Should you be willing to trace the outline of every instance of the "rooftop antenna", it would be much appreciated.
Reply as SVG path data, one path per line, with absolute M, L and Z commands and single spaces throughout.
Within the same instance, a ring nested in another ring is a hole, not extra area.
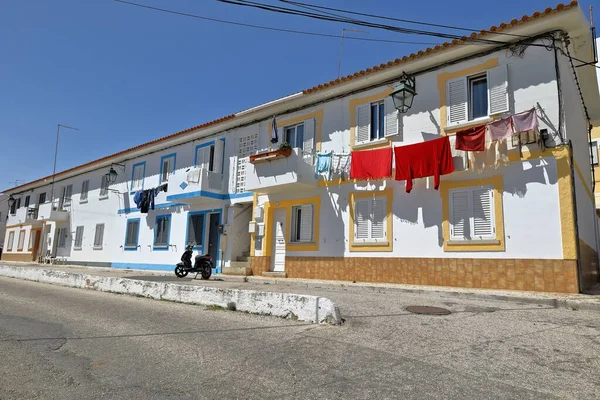
M 18 186 L 19 181 L 20 182 L 24 182 L 24 180 L 21 180 L 17 179 L 15 180 L 7 182 L 10 184 L 14 184 L 15 187 Z
M 342 28 L 341 43 L 340 48 L 340 52 L 338 66 L 338 76 L 337 74 L 338 79 L 340 78 L 342 61 L 343 49 L 345 32 L 347 31 L 349 32 L 353 32 L 365 34 L 370 34 L 369 32 L 365 31 L 346 28 Z

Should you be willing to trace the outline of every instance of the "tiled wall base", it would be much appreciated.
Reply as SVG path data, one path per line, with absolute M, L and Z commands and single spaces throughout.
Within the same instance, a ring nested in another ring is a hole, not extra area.
M 31 253 L 2 253 L 1 260 L 4 261 L 13 261 L 28 262 L 35 261 L 34 259 L 34 255 Z
M 250 264 L 252 271 L 252 275 L 261 276 L 265 272 L 270 271 L 271 263 L 271 256 L 254 256 L 250 258 Z
M 580 255 L 581 261 L 582 281 L 582 285 L 584 290 L 593 286 L 598 280 L 598 255 L 594 249 L 581 240 L 580 241 Z
M 362 282 L 394 283 L 459 287 L 520 290 L 573 293 L 578 293 L 576 260 L 508 259 L 470 259 L 396 258 L 367 258 L 351 257 L 347 258 L 327 257 L 287 257 L 285 265 L 287 276 L 291 278 L 299 278 L 333 280 L 344 280 Z M 270 267 L 270 257 L 252 257 L 253 275 L 260 275 Z

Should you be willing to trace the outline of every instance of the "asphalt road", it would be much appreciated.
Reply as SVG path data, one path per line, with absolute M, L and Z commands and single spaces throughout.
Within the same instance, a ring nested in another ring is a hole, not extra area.
M 546 308 L 533 305 L 409 295 L 390 290 L 329 290 L 327 295 L 339 304 L 346 321 L 342 326 L 317 326 L 281 319 L 206 309 L 201 307 L 0 278 L 0 399 L 281 399 L 378 399 L 391 398 L 414 399 L 505 399 L 600 398 L 600 313 Z M 406 305 L 434 305 L 448 308 L 453 313 L 446 316 L 425 316 L 406 313 Z

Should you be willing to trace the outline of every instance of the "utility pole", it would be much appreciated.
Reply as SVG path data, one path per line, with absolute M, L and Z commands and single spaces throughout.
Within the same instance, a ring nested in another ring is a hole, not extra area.
M 53 203 L 53 200 L 54 186 L 56 169 L 57 155 L 59 141 L 59 137 L 60 129 L 61 127 L 78 131 L 80 129 L 69 126 L 58 124 L 57 123 L 56 143 L 55 147 L 54 162 L 52 178 L 51 191 L 50 202 Z
M 341 42 L 338 66 L 338 73 L 337 77 L 340 78 L 342 61 L 343 50 L 345 31 L 352 32 L 367 34 L 371 34 L 369 32 L 365 31 L 346 28 L 342 28 Z

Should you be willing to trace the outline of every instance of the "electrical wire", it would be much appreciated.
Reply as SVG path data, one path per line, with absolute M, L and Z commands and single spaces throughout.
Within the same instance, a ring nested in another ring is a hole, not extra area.
M 467 42 L 470 44 L 477 44 L 490 45 L 505 44 L 505 42 L 479 38 L 472 38 L 464 36 L 446 33 L 405 28 L 389 25 L 374 23 L 366 21 L 342 17 L 331 16 L 298 10 L 290 8 L 282 7 L 246 0 L 217 0 L 217 1 L 234 5 L 255 8 L 278 13 L 301 16 L 326 21 L 347 23 L 376 29 L 380 29 L 399 33 L 419 35 L 442 38 L 450 40 L 459 40 Z
M 359 12 L 310 4 L 296 1 L 286 0 L 278 0 L 281 2 L 297 6 L 298 7 L 308 8 L 313 10 L 318 9 L 340 12 L 348 14 L 364 16 L 377 19 L 387 20 L 412 24 L 428 26 L 448 29 L 487 33 L 510 36 L 525 38 L 527 38 L 527 36 L 513 34 L 501 32 L 495 32 L 470 28 L 461 27 L 424 22 L 422 21 L 409 20 L 366 13 Z M 335 15 L 328 13 L 326 14 Z
M 205 20 L 213 22 L 246 27 L 265 30 L 313 36 L 322 37 L 335 38 L 337 39 L 342 37 L 341 35 L 329 34 L 324 33 L 303 31 L 265 26 L 261 25 L 250 24 L 214 18 L 167 9 L 132 2 L 124 0 L 113 0 L 113 1 L 133 6 L 171 14 Z M 411 41 L 404 41 L 380 39 L 363 38 L 348 36 L 344 36 L 344 39 L 363 41 L 402 44 L 412 44 L 434 46 L 439 43 Z

